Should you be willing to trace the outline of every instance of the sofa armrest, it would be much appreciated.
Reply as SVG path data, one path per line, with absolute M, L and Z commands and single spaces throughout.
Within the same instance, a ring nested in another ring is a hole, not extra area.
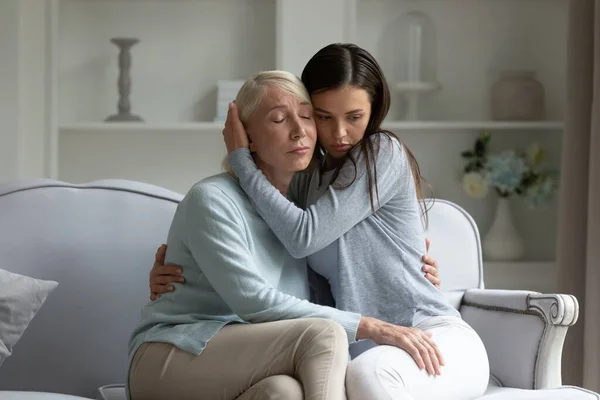
M 504 386 L 527 389 L 539 389 L 561 386 L 561 360 L 564 341 L 568 327 L 576 323 L 579 311 L 578 302 L 574 296 L 559 294 L 544 294 L 528 291 L 471 289 L 466 291 L 460 309 L 463 319 L 475 329 L 484 343 L 489 357 L 491 374 Z

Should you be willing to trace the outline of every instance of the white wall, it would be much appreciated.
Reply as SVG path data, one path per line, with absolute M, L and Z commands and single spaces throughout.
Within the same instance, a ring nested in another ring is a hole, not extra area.
M 19 0 L 20 12 L 19 25 L 20 29 L 19 38 L 19 72 L 18 76 L 19 92 L 18 112 L 19 122 L 19 178 L 31 178 L 46 177 L 46 154 L 48 121 L 47 98 L 49 94 L 47 90 L 47 12 L 48 2 L 36 0 Z
M 18 152 L 18 106 L 17 102 L 18 96 L 18 48 L 18 0 L 2 0 L 0 4 L 0 181 L 17 178 L 18 162 L 17 156 Z
M 277 0 L 276 42 L 277 54 L 277 68 L 289 71 L 299 77 L 307 62 L 319 49 L 331 43 L 353 41 L 355 32 L 354 12 L 356 5 L 356 0 L 304 0 L 300 1 L 294 0 Z
M 46 2 L 35 0 L 2 0 L 0 6 L 0 181 L 23 178 L 45 177 L 46 131 L 47 127 L 46 98 Z
M 74 132 L 62 133 L 59 145 L 60 156 L 59 171 L 60 179 L 69 182 L 80 183 L 98 179 L 115 178 L 127 179 L 150 183 L 181 193 L 186 193 L 193 184 L 206 177 L 222 172 L 222 162 L 226 154 L 221 132 L 174 132 L 162 131 L 154 132 L 132 131 L 105 132 Z

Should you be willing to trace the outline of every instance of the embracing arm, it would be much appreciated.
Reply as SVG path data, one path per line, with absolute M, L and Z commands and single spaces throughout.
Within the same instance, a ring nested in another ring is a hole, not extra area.
M 229 306 L 233 312 L 248 322 L 257 323 L 288 319 L 313 317 L 331 319 L 341 324 L 347 332 L 349 341 L 355 342 L 358 326 L 361 318 L 360 314 L 338 310 L 330 307 L 320 306 L 284 293 L 276 289 L 261 275 L 249 250 L 245 230 L 240 226 L 241 216 L 240 211 L 234 202 L 216 186 L 207 185 L 202 187 L 197 187 L 187 200 L 184 219 L 195 222 L 186 224 L 186 244 L 209 282 Z
M 230 165 L 240 181 L 242 187 L 251 199 L 255 208 L 268 224 L 293 257 L 301 258 L 319 251 L 339 238 L 360 222 L 373 213 L 369 193 L 369 181 L 363 156 L 359 155 L 356 161 L 356 178 L 350 186 L 337 188 L 332 185 L 322 197 L 313 205 L 304 210 L 298 207 L 283 196 L 267 179 L 257 167 L 248 149 L 241 148 L 229 154 Z M 408 187 L 406 179 L 412 179 L 412 174 L 404 150 L 399 142 L 383 134 L 378 134 L 380 140 L 370 138 L 364 140 L 373 140 L 376 156 L 374 161 L 377 173 L 377 191 L 373 187 L 374 210 L 387 202 L 397 193 Z M 347 161 L 340 171 L 343 187 L 354 178 L 354 165 Z

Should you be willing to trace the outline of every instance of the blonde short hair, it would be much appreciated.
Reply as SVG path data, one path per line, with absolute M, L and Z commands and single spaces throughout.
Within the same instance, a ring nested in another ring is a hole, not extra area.
M 248 78 L 240 89 L 236 97 L 235 102 L 241 122 L 246 124 L 250 118 L 257 110 L 267 91 L 267 87 L 276 87 L 295 96 L 302 101 L 311 104 L 310 97 L 305 87 L 300 79 L 290 72 L 278 70 L 272 70 L 270 71 L 262 71 Z M 228 164 L 226 157 L 223 163 L 223 168 L 231 174 L 233 174 Z
M 235 102 L 238 109 L 240 118 L 243 123 L 246 123 L 253 114 L 258 108 L 269 86 L 276 87 L 285 91 L 293 95 L 304 102 L 310 103 L 310 97 L 306 89 L 300 79 L 290 72 L 277 70 L 259 72 L 247 79 L 238 92 Z

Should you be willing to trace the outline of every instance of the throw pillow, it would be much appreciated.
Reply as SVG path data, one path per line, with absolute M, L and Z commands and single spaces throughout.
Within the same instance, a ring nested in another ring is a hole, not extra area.
M 4 270 L 0 269 L 0 366 L 12 353 L 13 348 L 19 340 L 26 329 L 51 292 L 58 286 L 58 282 L 41 280 L 17 274 Z

